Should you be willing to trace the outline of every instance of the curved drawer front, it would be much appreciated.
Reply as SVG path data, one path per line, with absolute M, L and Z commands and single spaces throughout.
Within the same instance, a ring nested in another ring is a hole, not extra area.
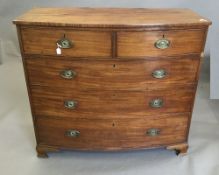
M 115 113 L 132 117 L 137 115 L 146 116 L 154 115 L 164 113 L 171 113 L 190 112 L 193 100 L 194 92 L 194 88 L 190 87 L 184 87 L 180 89 L 153 90 L 144 92 L 120 91 L 74 91 L 74 89 L 59 89 L 40 87 L 35 86 L 31 88 L 32 94 L 32 103 L 34 110 L 35 115 L 46 116 L 50 116 L 72 118 L 81 118 L 89 116 L 91 118 L 102 118 L 115 117 Z
M 117 60 L 91 61 L 84 60 L 76 61 L 70 61 L 67 59 L 64 60 L 56 58 L 31 58 L 26 60 L 30 83 L 32 85 L 50 86 L 55 87 L 60 87 L 68 89 L 71 88 L 75 90 L 143 90 L 169 86 L 172 86 L 196 83 L 196 73 L 198 70 L 200 58 L 181 57 L 183 59 L 173 59 L 175 58 L 168 59 L 146 60 L 116 61 Z M 160 72 L 162 70 L 165 72 Z
M 138 32 L 118 32 L 117 41 L 118 48 L 117 52 L 119 57 L 146 57 L 169 56 L 185 54 L 194 53 L 201 53 L 203 49 L 203 45 L 205 40 L 205 36 L 206 30 L 190 30 L 184 31 L 186 30 L 173 31 L 169 31 L 160 31 Z
M 184 114 L 180 115 L 178 114 L 170 117 L 159 118 L 159 116 L 155 117 L 155 115 L 153 119 L 130 119 L 88 120 L 84 119 L 70 120 L 57 120 L 46 118 L 37 118 L 37 126 L 39 139 L 39 143 L 54 146 L 60 146 L 63 148 L 69 148 L 89 150 L 111 150 L 122 149 L 152 147 L 164 146 L 170 144 L 183 142 L 186 140 L 187 124 L 189 116 Z
M 23 44 L 24 54 L 32 54 L 53 55 L 57 55 L 56 51 L 57 47 L 57 42 L 61 46 L 65 43 L 64 47 L 68 47 L 68 43 L 64 42 L 62 41 L 68 40 L 71 44 L 70 48 L 61 48 L 61 52 L 60 56 L 86 57 L 92 56 L 103 57 L 111 57 L 111 35 L 109 32 L 105 32 L 81 31 L 71 30 L 59 28 L 53 29 L 55 28 L 48 28 L 22 28 L 21 33 Z

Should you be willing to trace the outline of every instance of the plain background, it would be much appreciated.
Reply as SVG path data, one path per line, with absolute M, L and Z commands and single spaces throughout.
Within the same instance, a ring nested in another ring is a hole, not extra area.
M 190 8 L 197 12 L 203 16 L 208 18 L 213 21 L 213 25 L 214 26 L 210 27 L 206 49 L 206 55 L 209 60 L 205 60 L 204 68 L 208 68 L 210 63 L 211 68 L 210 81 L 210 97 L 213 99 L 219 99 L 219 68 L 218 70 L 219 61 L 218 57 L 219 53 L 219 42 L 218 38 L 219 20 L 219 4 L 218 0 L 164 0 L 101 0 L 51 0 L 47 1 L 43 0 L 0 0 L 0 57 L 6 54 L 11 54 L 15 55 L 19 54 L 18 44 L 15 27 L 11 22 L 16 17 L 27 11 L 32 8 L 37 7 L 68 7 L 72 6 L 95 7 L 125 7 L 164 8 Z M 16 53 L 11 53 L 12 48 Z M 1 62 L 3 62 L 4 58 L 0 58 Z

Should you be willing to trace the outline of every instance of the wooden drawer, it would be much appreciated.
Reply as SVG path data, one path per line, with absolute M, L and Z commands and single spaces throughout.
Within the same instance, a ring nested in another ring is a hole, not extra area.
M 23 45 L 23 50 L 25 54 L 33 54 L 52 55 L 56 55 L 57 41 L 65 37 L 72 42 L 72 48 L 62 49 L 62 53 L 60 56 L 84 57 L 94 56 L 99 57 L 111 57 L 111 32 L 104 32 L 98 31 L 100 32 L 90 31 L 77 31 L 59 28 L 48 28 L 44 27 L 42 28 L 22 28 L 21 32 L 21 36 Z
M 193 53 L 199 53 L 203 51 L 203 47 L 205 39 L 205 35 L 206 31 L 204 30 L 179 30 L 173 31 L 169 30 L 171 31 L 157 31 L 135 32 L 118 32 L 117 35 L 117 47 L 118 47 L 117 51 L 118 57 L 149 57 L 168 56 L 179 55 Z M 169 41 L 170 43 L 169 47 L 165 49 L 159 49 L 155 47 L 155 43 L 159 40 L 164 38 L 163 37 Z
M 125 115 L 125 117 L 142 116 L 149 116 L 164 113 L 173 113 L 190 112 L 192 107 L 195 90 L 195 88 L 191 87 L 187 87 L 171 89 L 157 90 L 151 90 L 143 92 L 139 91 L 77 91 L 73 89 L 63 88 L 50 88 L 33 86 L 31 87 L 32 97 L 32 103 L 34 110 L 35 115 L 44 116 L 51 116 L 65 118 L 83 118 L 89 116 L 89 118 L 110 118 L 121 117 Z M 154 108 L 151 106 L 153 101 L 155 104 Z M 72 105 L 72 108 L 66 107 L 67 106 Z
M 59 146 L 62 148 L 68 148 L 90 150 L 96 149 L 97 150 L 114 150 L 119 149 L 140 148 L 153 147 L 164 146 L 169 144 L 180 143 L 186 141 L 187 126 L 189 116 L 184 114 L 177 114 L 170 117 L 164 117 L 162 118 L 154 116 L 153 118 L 147 119 L 136 119 L 92 120 L 87 119 L 67 120 L 57 120 L 46 118 L 37 118 L 37 122 L 36 122 L 39 140 L 39 144 L 43 144 L 53 146 Z M 154 136 L 148 134 L 150 131 L 155 133 Z
M 33 85 L 50 86 L 54 87 L 71 88 L 75 90 L 143 90 L 161 87 L 174 86 L 181 84 L 181 85 L 195 83 L 200 60 L 198 56 L 189 58 L 191 57 L 187 57 L 159 59 L 153 60 L 133 60 L 129 61 L 113 60 L 94 60 L 90 61 L 84 60 L 79 61 L 66 59 L 44 57 L 42 58 L 31 58 L 26 60 L 30 84 Z M 76 73 L 72 76 L 63 78 L 63 70 L 67 74 L 69 70 Z M 157 74 L 153 74 L 162 70 L 166 72 L 161 79 Z

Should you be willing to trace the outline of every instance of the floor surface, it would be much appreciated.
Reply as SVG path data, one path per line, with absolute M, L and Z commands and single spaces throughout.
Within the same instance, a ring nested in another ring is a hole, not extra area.
M 49 159 L 43 159 L 37 158 L 35 151 L 35 140 L 30 110 L 21 62 L 18 58 L 9 60 L 0 65 L 0 138 L 0 175 L 59 175 L 65 174 L 86 175 L 162 175 L 219 175 L 219 101 L 213 100 L 209 100 L 209 81 L 203 72 L 198 88 L 189 138 L 189 143 L 190 147 L 187 156 L 176 156 L 174 152 L 163 149 L 146 150 L 125 152 L 113 153 L 87 152 L 81 152 L 69 151 L 49 154 Z

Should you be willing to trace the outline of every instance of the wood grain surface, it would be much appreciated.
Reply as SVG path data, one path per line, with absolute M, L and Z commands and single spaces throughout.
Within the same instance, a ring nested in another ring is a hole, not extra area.
M 67 120 L 58 120 L 46 118 L 37 118 L 37 126 L 39 134 L 39 143 L 42 144 L 54 146 L 58 146 L 61 148 L 72 148 L 76 149 L 97 150 L 112 150 L 133 148 L 150 147 L 156 147 L 162 145 L 162 146 L 175 143 L 180 143 L 186 141 L 186 137 L 187 124 L 188 116 L 184 114 L 177 114 L 170 117 L 164 117 L 160 118 L 155 116 L 153 119 L 145 119 L 141 118 L 131 119 L 116 119 L 94 120 L 87 119 Z M 69 137 L 65 135 L 66 131 L 71 129 L 74 130 L 78 130 L 80 133 L 79 137 L 73 138 Z M 157 136 L 148 136 L 146 132 L 150 128 L 155 128 L 160 130 L 160 134 Z
M 108 59 L 87 61 L 89 60 L 74 60 L 74 58 L 46 57 L 34 57 L 26 59 L 27 68 L 30 84 L 33 85 L 47 86 L 58 87 L 80 91 L 81 90 L 142 90 L 158 88 L 172 87 L 180 85 L 196 83 L 197 78 L 196 74 L 200 60 L 198 55 L 194 56 L 182 56 L 170 58 L 165 58 L 145 60 L 134 59 L 130 60 L 118 60 L 116 59 L 112 60 Z M 59 73 L 65 70 L 71 70 L 76 72 L 76 76 L 71 79 L 64 79 Z M 164 69 L 166 72 L 166 76 L 162 79 L 157 79 L 152 76 L 153 72 L 160 69 Z
M 113 118 L 117 117 L 121 115 L 127 115 L 127 117 L 133 117 L 137 115 L 143 116 L 154 115 L 162 113 L 171 113 L 190 112 L 193 99 L 194 88 L 191 86 L 179 88 L 166 89 L 162 90 L 152 90 L 143 92 L 139 91 L 77 91 L 73 89 L 45 87 L 32 86 L 31 89 L 32 93 L 32 97 L 35 115 L 60 117 L 61 118 Z M 162 99 L 164 103 L 163 107 L 159 108 L 152 108 L 149 103 L 153 100 L 158 98 Z M 74 109 L 66 109 L 63 102 L 67 100 L 73 100 L 77 102 L 77 107 Z
M 46 28 L 23 28 L 21 32 L 23 44 L 24 53 L 27 54 L 53 55 L 56 56 L 57 41 L 65 37 L 70 40 L 73 44 L 72 48 L 65 49 L 61 49 L 63 53 L 59 56 L 67 56 L 78 57 L 93 56 L 102 57 L 100 56 L 110 57 L 112 52 L 111 45 L 111 33 L 107 32 L 87 31 L 78 31 L 70 30 L 59 28 L 60 29 Z
M 203 48 L 203 44 L 205 40 L 205 30 L 186 30 L 188 31 L 182 30 L 174 31 L 168 30 L 170 31 L 158 31 L 136 32 L 118 32 L 117 35 L 117 53 L 118 57 L 150 57 L 169 56 L 186 54 L 193 53 L 201 53 Z M 170 44 L 169 48 L 165 49 L 159 49 L 155 47 L 155 42 L 160 39 L 164 39 L 162 38 L 169 40 Z
M 184 27 L 196 27 L 196 28 L 210 25 L 212 23 L 210 21 L 195 13 L 191 10 L 187 9 L 158 9 L 136 8 L 35 8 L 14 20 L 14 24 L 25 25 L 30 25 L 53 26 L 60 26 L 83 27 L 99 27 L 103 28 L 110 27 L 123 28 L 127 27 L 142 28 L 140 27 L 150 28 L 156 26 L 160 28 L 164 26 L 167 27 L 169 26 L 173 28 L 177 26 Z

